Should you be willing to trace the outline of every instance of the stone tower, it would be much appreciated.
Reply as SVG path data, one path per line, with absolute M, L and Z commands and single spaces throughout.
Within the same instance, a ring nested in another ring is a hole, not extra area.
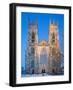
M 50 50 L 49 57 L 49 72 L 54 73 L 58 73 L 60 70 L 60 49 L 59 42 L 58 29 L 58 23 L 56 22 L 54 23 L 50 21 L 49 32 L 49 46 Z
M 30 21 L 29 19 L 28 28 L 28 42 L 27 46 L 28 44 L 27 48 L 27 52 L 25 53 L 27 53 L 26 64 L 26 72 L 29 73 L 35 73 L 36 71 L 35 72 L 36 68 L 36 64 L 37 60 L 35 59 L 37 58 L 36 51 L 36 47 L 38 46 L 36 46 L 38 43 L 38 23 L 36 19 L 36 22 L 30 22 Z

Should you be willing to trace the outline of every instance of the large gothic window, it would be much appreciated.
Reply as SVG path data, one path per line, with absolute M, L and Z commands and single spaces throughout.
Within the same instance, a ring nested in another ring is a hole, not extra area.
M 31 62 L 31 66 L 33 69 L 34 65 L 34 60 L 32 60 Z
M 31 49 L 31 53 L 34 54 L 35 52 L 34 48 L 32 47 Z
M 35 40 L 35 34 L 36 33 L 32 32 L 32 42 L 36 41 Z
M 52 44 L 56 43 L 55 42 L 55 34 L 53 32 L 52 37 Z
M 48 60 L 46 48 L 43 48 L 40 55 L 40 64 L 47 64 L 47 60 Z

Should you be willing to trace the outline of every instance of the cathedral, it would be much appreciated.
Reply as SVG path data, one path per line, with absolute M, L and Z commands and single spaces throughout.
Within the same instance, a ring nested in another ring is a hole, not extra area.
M 48 41 L 42 40 L 43 41 L 39 41 L 38 32 L 38 20 L 36 20 L 35 23 L 30 23 L 29 21 L 28 26 L 28 42 L 26 50 L 26 73 L 29 74 L 40 74 L 44 72 L 45 73 L 56 73 L 60 72 L 61 68 L 61 61 L 60 57 L 61 59 L 60 49 L 59 40 L 58 27 L 58 23 L 56 22 L 54 23 L 50 21 L 50 24 L 47 26 L 49 26 L 48 31 Z

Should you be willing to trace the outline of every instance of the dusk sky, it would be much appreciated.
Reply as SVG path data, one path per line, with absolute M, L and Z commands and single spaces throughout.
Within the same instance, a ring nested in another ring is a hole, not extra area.
M 27 36 L 28 30 L 28 18 L 30 18 L 30 22 L 35 22 L 36 20 L 37 17 L 38 19 L 38 35 L 39 41 L 45 40 L 48 41 L 48 37 L 49 25 L 51 19 L 53 23 L 57 21 L 58 23 L 58 31 L 59 37 L 60 49 L 63 54 L 64 52 L 64 15 L 62 14 L 52 14 L 54 13 L 50 14 L 46 13 L 47 14 L 43 13 L 30 13 L 22 12 L 21 15 L 21 53 L 22 57 L 21 55 L 22 59 L 21 57 L 22 61 L 22 64 L 21 67 L 22 65 L 25 69 L 25 54 L 26 52 L 25 51 L 27 47 L 27 40 L 28 36 L 27 38 L 28 34 Z

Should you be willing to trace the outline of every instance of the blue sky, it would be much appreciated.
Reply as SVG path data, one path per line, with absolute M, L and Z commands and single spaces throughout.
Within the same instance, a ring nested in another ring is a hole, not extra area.
M 22 12 L 21 15 L 21 48 L 22 52 L 21 50 L 22 54 L 21 54 L 22 56 L 21 60 L 22 58 L 22 65 L 21 66 L 25 67 L 25 53 L 27 52 L 25 52 L 27 45 L 27 38 L 28 34 L 27 36 L 28 30 L 28 23 L 29 19 L 27 18 L 30 18 L 30 22 L 35 22 L 37 17 L 38 19 L 38 33 L 39 41 L 45 40 L 48 41 L 48 34 L 49 28 L 50 18 L 54 24 L 55 20 L 56 21 L 58 22 L 58 26 L 59 40 L 61 52 L 64 53 L 64 15 L 62 14 L 55 14 L 51 13 L 53 14 L 49 14 L 45 13 L 47 14 L 41 13 L 30 13 Z

